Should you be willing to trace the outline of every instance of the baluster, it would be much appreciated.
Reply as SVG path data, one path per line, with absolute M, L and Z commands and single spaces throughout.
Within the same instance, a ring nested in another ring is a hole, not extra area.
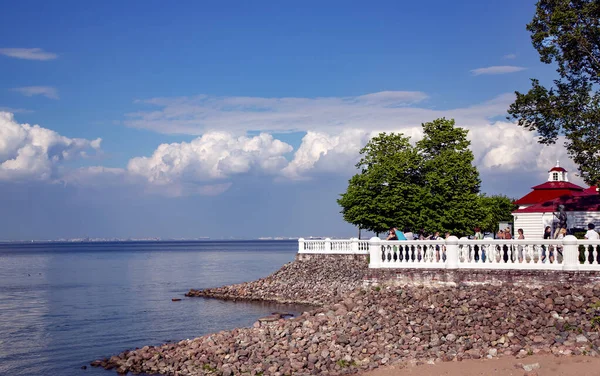
M 598 255 L 598 249 L 600 246 L 596 245 L 594 246 L 592 246 L 592 255 L 593 257 L 592 264 L 597 265 L 598 265 L 597 259 Z
M 584 245 L 584 251 L 585 259 L 584 263 L 585 265 L 589 265 L 590 264 L 589 259 L 589 249 L 590 247 L 586 245 L 585 247 Z

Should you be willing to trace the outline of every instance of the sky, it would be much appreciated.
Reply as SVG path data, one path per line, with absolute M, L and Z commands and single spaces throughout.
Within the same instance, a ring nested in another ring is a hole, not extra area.
M 266 1 L 176 2 L 150 1 L 56 2 L 26 1 L 4 3 L 0 40 L 0 240 L 95 237 L 142 238 L 253 238 L 271 236 L 356 236 L 356 229 L 343 221 L 336 201 L 355 172 L 360 148 L 379 132 L 402 132 L 415 141 L 422 137 L 421 124 L 440 117 L 455 118 L 457 125 L 468 129 L 484 193 L 520 197 L 547 178 L 547 171 L 558 161 L 571 172 L 571 181 L 581 184 L 561 142 L 551 146 L 538 145 L 536 135 L 506 120 L 506 112 L 517 91 L 526 91 L 534 77 L 551 84 L 556 67 L 541 63 L 525 28 L 535 12 L 534 0 L 448 1 L 308 1 L 296 2 Z

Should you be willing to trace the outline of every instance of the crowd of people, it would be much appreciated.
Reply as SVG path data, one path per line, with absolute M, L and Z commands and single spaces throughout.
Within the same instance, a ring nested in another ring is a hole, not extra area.
M 439 230 L 429 235 L 424 229 L 420 229 L 417 234 L 413 233 L 409 228 L 406 228 L 402 231 L 395 227 L 389 228 L 389 231 L 386 240 L 435 240 L 442 239 Z M 450 232 L 446 232 L 443 239 L 447 238 L 451 235 Z
M 446 239 L 451 236 L 450 232 L 446 232 L 442 238 L 439 231 L 429 234 L 422 229 L 415 235 L 408 227 L 402 231 L 394 227 L 389 229 L 388 235 L 386 240 L 431 240 Z M 524 259 L 524 246 L 520 245 L 512 246 L 505 245 L 501 247 L 501 257 L 506 263 L 510 257 L 514 262 L 517 258 L 521 263 Z M 542 246 L 541 262 L 547 262 L 554 263 L 556 257 L 560 263 L 562 257 L 562 246 Z M 558 228 L 553 235 L 551 226 L 547 226 L 544 231 L 543 239 L 563 239 L 567 234 L 567 229 L 563 227 Z M 598 240 L 600 237 L 593 223 L 589 223 L 587 232 L 583 238 L 591 240 Z M 484 262 L 486 257 L 484 246 L 474 245 L 474 259 L 478 262 L 480 259 Z M 512 233 L 510 227 L 497 231 L 495 239 L 513 239 Z M 480 227 L 474 227 L 474 234 L 469 237 L 471 239 L 480 240 L 493 237 L 489 236 L 485 236 Z M 437 260 L 445 259 L 445 246 L 435 248 Z M 521 240 L 525 238 L 524 230 L 519 227 L 515 239 Z M 598 257 L 600 263 L 600 254 Z
M 416 234 L 411 231 L 410 228 L 406 228 L 402 231 L 395 227 L 389 228 L 389 230 L 386 240 L 435 240 L 442 239 L 439 231 L 428 234 L 424 229 L 420 229 Z M 544 229 L 543 239 L 563 239 L 567 234 L 567 229 L 563 227 L 557 229 L 553 235 L 552 228 L 548 226 Z M 584 236 L 585 239 L 596 240 L 600 238 L 599 234 L 595 229 L 595 225 L 592 223 L 588 223 L 588 230 Z M 513 236 L 510 227 L 506 227 L 505 229 L 500 229 L 496 234 L 495 239 L 513 239 Z M 469 236 L 470 239 L 480 240 L 486 238 L 491 238 L 491 236 L 485 236 L 480 227 L 474 227 L 474 235 Z M 515 239 L 525 239 L 524 230 L 519 227 Z M 443 239 L 447 239 L 452 234 L 449 232 L 445 232 Z

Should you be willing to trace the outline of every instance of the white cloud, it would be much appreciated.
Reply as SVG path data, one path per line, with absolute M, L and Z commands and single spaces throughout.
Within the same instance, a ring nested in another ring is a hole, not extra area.
M 548 169 L 555 165 L 556 160 L 560 160 L 562 165 L 570 171 L 576 171 L 576 166 L 568 157 L 564 144 L 564 138 L 560 138 L 556 144 L 546 146 L 538 144 L 536 135 L 512 123 L 500 121 L 475 124 L 456 124 L 469 130 L 468 137 L 471 141 L 471 148 L 475 158 L 474 163 L 482 173 L 502 179 L 503 175 L 518 172 L 523 172 L 536 175 L 543 180 Z M 344 131 L 335 135 L 309 131 L 304 137 L 292 160 L 282 171 L 283 176 L 290 179 L 299 180 L 310 178 L 323 173 L 332 174 L 340 174 L 349 176 L 357 172 L 354 166 L 359 160 L 359 151 L 378 131 L 355 130 Z M 392 130 L 410 136 L 412 144 L 423 137 L 420 125 Z
M 287 178 L 295 180 L 305 179 L 307 174 L 310 175 L 317 173 L 329 173 L 338 175 L 343 174 L 352 174 L 355 170 L 355 165 L 358 161 L 359 157 L 359 151 L 368 141 L 373 136 L 368 131 L 353 129 L 343 131 L 337 135 L 333 135 L 322 132 L 309 131 L 303 138 L 301 145 L 295 153 L 293 159 L 282 171 L 282 175 Z
M 46 52 L 40 48 L 0 48 L 0 55 L 16 58 L 30 60 L 37 60 L 41 61 L 57 59 L 58 55 L 54 53 Z
M 525 70 L 527 68 L 516 66 L 491 66 L 489 67 L 479 68 L 471 70 L 471 72 L 474 76 L 485 75 L 493 75 L 513 73 Z
M 86 157 L 88 151 L 99 151 L 101 139 L 92 141 L 84 139 L 64 137 L 53 131 L 36 125 L 20 124 L 15 121 L 12 113 L 0 112 L 0 180 L 54 180 L 56 170 L 63 161 Z
M 518 56 L 516 54 L 512 53 L 511 54 L 507 54 L 503 56 L 503 59 L 514 59 Z
M 276 175 L 287 163 L 284 154 L 291 152 L 293 147 L 285 143 L 275 139 L 269 134 L 263 133 L 255 137 L 235 136 L 229 133 L 221 132 L 210 132 L 190 142 L 163 144 L 156 149 L 151 157 L 139 157 L 131 159 L 128 164 L 127 169 L 131 175 L 143 178 L 149 185 L 167 187 L 177 195 L 196 190 L 203 194 L 217 194 L 230 187 L 230 182 L 223 181 L 237 175 L 251 173 Z M 210 184 L 201 184 L 217 180 L 218 185 Z
M 57 89 L 52 87 L 46 86 L 30 86 L 26 87 L 13 88 L 12 90 L 20 93 L 21 94 L 29 97 L 37 95 L 41 95 L 51 99 L 59 99 L 59 97 Z
M 29 125 L 5 127 L 0 135 L 0 163 L 16 158 L 18 150 L 22 161 L 31 161 L 25 171 L 46 171 L 46 176 L 56 176 L 53 181 L 84 186 L 118 184 L 134 186 L 141 191 L 170 196 L 220 194 L 250 175 L 267 177 L 264 182 L 275 180 L 299 180 L 315 178 L 347 178 L 356 172 L 355 165 L 359 158 L 359 150 L 375 135 L 382 131 L 404 133 L 415 142 L 422 137 L 421 124 L 441 117 L 454 118 L 458 126 L 468 128 L 476 165 L 486 177 L 493 176 L 501 188 L 503 177 L 517 173 L 538 174 L 540 180 L 557 159 L 570 171 L 576 171 L 562 144 L 543 146 L 537 143 L 536 135 L 514 124 L 495 120 L 503 115 L 514 98 L 514 94 L 504 94 L 483 103 L 467 107 L 442 110 L 416 107 L 415 103 L 426 98 L 425 94 L 401 92 L 384 92 L 349 98 L 295 98 L 201 97 L 150 100 L 164 107 L 159 111 L 138 114 L 145 127 L 165 129 L 185 129 L 203 134 L 190 142 L 162 144 L 151 155 L 132 158 L 124 169 L 112 169 L 99 166 L 70 170 L 52 159 L 53 153 L 41 151 L 29 158 L 25 133 L 29 132 Z M 268 128 L 280 132 L 298 129 L 306 132 L 297 150 L 268 134 Z M 99 149 L 100 141 L 79 140 L 73 148 L 67 148 L 65 157 L 85 156 L 86 150 Z M 245 136 L 246 132 L 255 129 L 263 131 L 257 136 Z M 221 126 L 222 131 L 206 130 Z M 198 124 L 197 119 L 202 116 L 204 123 Z
M 4 107 L 0 106 L 0 112 L 7 112 L 15 114 L 16 113 L 30 113 L 33 111 L 29 110 L 20 108 Z
M 217 128 L 239 133 L 254 130 L 283 132 L 296 130 L 307 131 L 288 165 L 282 165 L 280 177 L 284 179 L 301 180 L 324 174 L 348 176 L 355 172 L 354 166 L 358 160 L 360 148 L 372 137 L 382 131 L 404 133 L 415 142 L 422 137 L 421 123 L 443 117 L 456 119 L 457 126 L 469 129 L 476 164 L 481 170 L 501 175 L 517 171 L 525 171 L 542 174 L 559 159 L 567 161 L 566 152 L 562 144 L 543 146 L 537 143 L 536 135 L 514 124 L 495 120 L 506 115 L 506 110 L 514 100 L 514 94 L 504 94 L 485 102 L 467 107 L 442 110 L 418 107 L 417 103 L 427 98 L 426 94 L 418 92 L 380 92 L 357 97 L 323 98 L 279 98 L 217 97 L 204 96 L 189 98 L 161 98 L 153 99 L 143 102 L 161 107 L 159 111 L 139 112 L 130 118 L 129 125 L 170 133 L 202 133 L 209 129 Z M 159 180 L 159 164 L 155 162 L 153 175 Z M 186 168 L 196 163 L 192 161 Z
M 409 107 L 426 99 L 427 95 L 423 92 L 405 91 L 387 91 L 352 97 L 287 98 L 235 97 L 215 97 L 204 95 L 194 97 L 156 98 L 137 102 L 159 108 L 159 110 L 141 111 L 128 114 L 127 126 L 151 130 L 162 133 L 177 133 L 195 135 L 201 135 L 208 131 L 225 130 L 231 132 L 244 133 L 248 131 L 283 132 L 331 129 L 383 127 L 392 126 L 405 116 L 418 115 L 423 110 Z

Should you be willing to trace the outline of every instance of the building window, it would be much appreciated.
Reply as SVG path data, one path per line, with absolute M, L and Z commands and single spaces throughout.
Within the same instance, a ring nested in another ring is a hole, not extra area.
M 554 172 L 553 175 L 553 179 L 554 181 L 558 181 L 559 180 L 559 176 L 558 172 Z

